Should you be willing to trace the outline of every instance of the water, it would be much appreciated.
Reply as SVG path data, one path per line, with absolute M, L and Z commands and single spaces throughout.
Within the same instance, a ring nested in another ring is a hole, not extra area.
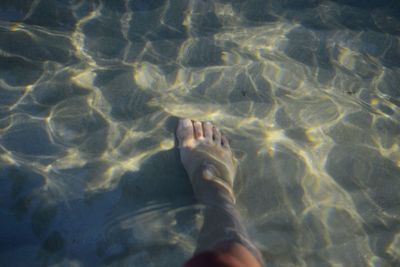
M 190 1 L 179 0 L 161 1 L 128 0 L 122 1 L 3 1 L 0 9 L 0 266 L 180 266 L 193 252 L 202 218 L 201 208 L 195 203 L 189 182 L 179 160 L 174 138 L 177 116 L 212 121 L 230 136 L 233 148 L 241 163 L 236 185 L 239 206 L 251 234 L 269 266 L 398 266 L 400 262 L 400 125 L 400 3 L 394 0 L 366 1 L 345 0 L 329 1 L 306 0 Z

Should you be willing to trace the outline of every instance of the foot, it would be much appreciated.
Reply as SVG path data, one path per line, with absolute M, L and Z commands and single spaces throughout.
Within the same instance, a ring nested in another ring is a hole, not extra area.
M 235 199 L 233 191 L 233 185 L 236 172 L 236 163 L 229 145 L 228 139 L 214 126 L 209 122 L 204 122 L 192 121 L 188 119 L 180 119 L 176 134 L 179 142 L 179 146 L 181 161 L 188 174 L 192 184 L 194 193 L 200 203 L 207 204 L 217 204 L 221 197 L 225 199 L 227 198 L 234 203 Z

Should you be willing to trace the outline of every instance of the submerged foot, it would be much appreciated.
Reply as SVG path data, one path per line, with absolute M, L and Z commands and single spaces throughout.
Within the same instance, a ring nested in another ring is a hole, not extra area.
M 236 163 L 230 148 L 228 140 L 219 130 L 209 122 L 204 122 L 192 121 L 188 119 L 180 119 L 176 134 L 179 142 L 181 160 L 190 178 L 196 198 L 202 203 L 207 204 L 217 204 L 214 202 L 219 201 L 218 197 L 228 195 L 231 201 L 235 202 L 235 197 L 233 191 L 233 184 L 236 173 Z M 221 190 L 225 190 L 228 194 L 221 194 Z

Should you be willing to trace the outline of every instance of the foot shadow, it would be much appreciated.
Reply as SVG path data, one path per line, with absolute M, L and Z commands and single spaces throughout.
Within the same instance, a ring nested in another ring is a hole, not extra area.
M 126 264 L 154 266 L 163 266 L 167 261 L 169 266 L 181 266 L 194 249 L 198 232 L 198 224 L 197 215 L 200 211 L 194 200 L 191 185 L 182 166 L 177 165 L 179 161 L 178 149 L 161 152 L 148 159 L 137 172 L 126 172 L 122 177 L 118 187 L 120 196 L 108 213 L 103 232 L 105 238 L 97 244 L 97 252 L 105 264 Z

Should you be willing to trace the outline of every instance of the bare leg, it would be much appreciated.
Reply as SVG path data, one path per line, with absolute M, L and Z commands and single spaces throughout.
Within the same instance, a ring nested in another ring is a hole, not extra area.
M 231 151 L 227 138 L 221 134 L 219 130 L 210 123 L 194 122 L 188 119 L 180 119 L 177 131 L 181 160 L 190 178 L 195 196 L 199 202 L 205 206 L 204 224 L 201 230 L 198 242 L 197 253 L 204 251 L 212 251 L 218 254 L 214 255 L 224 255 L 229 258 L 235 260 L 239 265 L 231 265 L 234 266 L 250 266 L 260 267 L 262 260 L 259 252 L 249 239 L 235 206 L 235 196 L 233 190 L 233 185 L 236 172 L 236 162 Z M 189 261 L 193 261 L 197 256 Z

